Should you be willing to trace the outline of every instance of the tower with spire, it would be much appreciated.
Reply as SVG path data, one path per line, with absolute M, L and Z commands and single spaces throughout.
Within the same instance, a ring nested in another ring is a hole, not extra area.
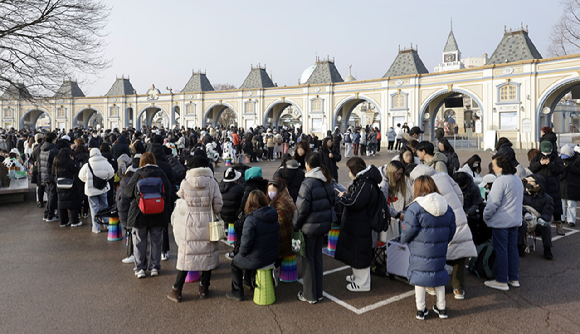
M 460 52 L 454 35 L 451 20 L 451 27 L 446 44 L 443 51 L 442 56 L 442 62 L 435 68 L 434 72 L 438 72 L 454 70 L 466 68 L 461 61 L 461 52 Z

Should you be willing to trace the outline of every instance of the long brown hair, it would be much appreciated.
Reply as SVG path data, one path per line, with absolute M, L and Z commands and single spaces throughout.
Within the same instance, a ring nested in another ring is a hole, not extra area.
M 268 206 L 268 201 L 266 195 L 260 190 L 255 190 L 251 191 L 248 197 L 244 210 L 244 212 L 248 215 L 262 207 L 267 206 Z
M 406 177 L 404 172 L 405 168 L 403 163 L 399 161 L 392 161 L 385 167 L 385 173 L 388 180 L 389 194 L 395 197 L 398 193 L 405 197 L 406 191 L 406 182 L 405 177 Z M 394 176 L 399 169 L 403 169 L 403 173 L 400 179 L 395 182 L 395 178 Z
M 415 179 L 414 186 L 414 198 L 424 196 L 435 192 L 440 194 L 439 190 L 434 181 L 430 176 L 426 175 L 422 175 Z
M 148 164 L 156 165 L 156 159 L 153 153 L 149 152 L 147 152 L 142 154 L 140 159 L 139 166 L 140 168 L 143 167 Z
M 287 188 L 286 183 L 283 178 L 277 177 L 269 183 L 268 186 L 272 185 L 277 189 L 277 193 L 274 198 L 270 201 L 270 206 L 273 206 L 282 195 Z

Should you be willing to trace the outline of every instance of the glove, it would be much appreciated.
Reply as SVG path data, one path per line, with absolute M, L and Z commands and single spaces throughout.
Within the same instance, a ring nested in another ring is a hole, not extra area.
M 524 215 L 524 219 L 527 221 L 531 221 L 533 220 L 533 216 L 529 213 L 527 213 Z
M 539 224 L 537 225 L 546 226 L 547 224 L 547 222 L 541 218 L 539 218 L 537 222 Z

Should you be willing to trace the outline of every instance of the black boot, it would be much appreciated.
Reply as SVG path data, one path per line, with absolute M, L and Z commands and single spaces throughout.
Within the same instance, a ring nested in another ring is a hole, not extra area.
M 520 245 L 519 247 L 518 245 L 518 249 L 519 257 L 524 257 L 525 255 L 525 247 Z
M 208 290 L 208 288 L 209 287 L 200 285 L 199 288 L 200 299 L 203 299 L 207 298 Z
M 544 247 L 544 257 L 549 260 L 552 260 L 553 259 L 553 255 L 551 251 L 551 247 Z

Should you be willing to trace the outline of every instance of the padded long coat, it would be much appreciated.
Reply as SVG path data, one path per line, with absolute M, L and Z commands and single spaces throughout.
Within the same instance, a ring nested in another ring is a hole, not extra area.
M 187 172 L 185 180 L 182 181 L 177 196 L 186 201 L 175 207 L 176 212 L 172 216 L 173 232 L 178 249 L 176 269 L 183 271 L 208 271 L 217 268 L 219 264 L 219 247 L 218 242 L 210 242 L 209 224 L 212 219 L 210 205 L 213 205 L 214 214 L 220 214 L 223 202 L 217 181 L 213 178 L 213 173 L 210 168 L 203 167 L 191 169 Z

